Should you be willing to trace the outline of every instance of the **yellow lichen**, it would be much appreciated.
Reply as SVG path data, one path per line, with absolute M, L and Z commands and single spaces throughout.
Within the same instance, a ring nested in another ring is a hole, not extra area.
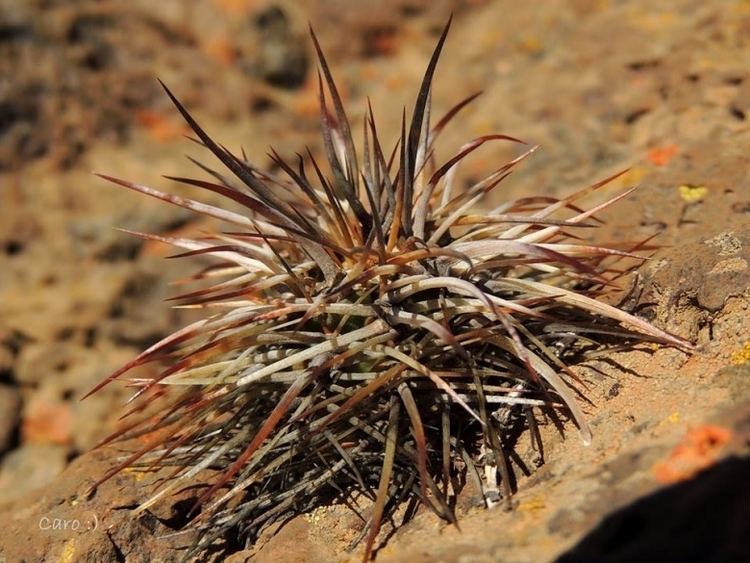
M 680 196 L 686 203 L 695 203 L 703 200 L 709 191 L 705 186 L 685 184 L 678 187 Z
M 535 497 L 528 500 L 524 502 L 519 503 L 518 510 L 523 511 L 532 512 L 536 512 L 546 507 L 545 502 L 539 497 Z
M 640 183 L 643 179 L 648 173 L 648 171 L 645 167 L 634 166 L 628 170 L 625 174 L 619 178 L 619 185 L 625 186 L 629 186 Z
M 328 507 L 323 506 L 319 506 L 309 513 L 305 513 L 304 517 L 307 521 L 313 524 L 318 524 L 326 515 L 328 511 Z
M 750 341 L 747 341 L 741 349 L 737 351 L 732 354 L 732 363 L 736 365 L 750 363 Z
M 64 544 L 62 552 L 60 558 L 60 563 L 69 563 L 73 561 L 73 557 L 75 553 L 76 544 L 75 538 L 71 538 Z
M 129 467 L 125 468 L 121 471 L 125 474 L 131 475 L 138 483 L 144 480 L 146 476 L 145 472 L 138 468 Z

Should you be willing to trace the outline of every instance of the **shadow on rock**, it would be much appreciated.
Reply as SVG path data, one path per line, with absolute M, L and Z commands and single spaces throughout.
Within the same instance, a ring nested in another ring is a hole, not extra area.
M 750 562 L 750 486 L 747 479 L 750 474 L 750 458 L 731 457 L 701 473 L 692 480 L 675 485 L 639 500 L 609 516 L 572 549 L 557 559 L 557 563 L 658 561 L 662 563 L 675 562 Z

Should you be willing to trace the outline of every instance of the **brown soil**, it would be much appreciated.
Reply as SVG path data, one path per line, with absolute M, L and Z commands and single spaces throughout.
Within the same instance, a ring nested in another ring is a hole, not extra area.
M 696 355 L 649 347 L 609 354 L 575 367 L 587 386 L 587 412 L 596 436 L 591 447 L 582 446 L 573 428 L 544 427 L 544 463 L 538 470 L 530 447 L 521 438 L 513 511 L 484 510 L 466 490 L 458 500 L 459 530 L 423 510 L 391 534 L 386 525 L 377 561 L 750 561 L 750 314 L 750 73 L 750 6 L 747 2 L 684 0 L 665 3 L 582 0 L 544 4 L 510 2 L 328 1 L 214 0 L 210 2 L 0 1 L 0 375 L 0 561 L 178 561 L 185 536 L 168 536 L 181 525 L 186 503 L 178 497 L 135 519 L 129 511 L 149 494 L 136 474 L 124 472 L 85 498 L 82 492 L 111 465 L 118 452 L 108 448 L 85 454 L 115 426 L 128 390 L 116 385 L 80 403 L 79 398 L 97 382 L 146 346 L 188 321 L 191 313 L 164 305 L 170 281 L 184 276 L 194 264 L 162 259 L 172 250 L 126 237 L 112 226 L 157 233 L 200 230 L 206 223 L 189 214 L 115 188 L 89 174 L 93 170 L 187 194 L 187 190 L 160 177 L 197 173 L 182 151 L 207 162 L 209 157 L 181 137 L 186 131 L 155 79 L 164 80 L 215 137 L 264 164 L 269 143 L 285 156 L 317 144 L 316 79 L 305 24 L 312 22 L 327 53 L 355 124 L 360 123 L 369 95 L 385 140 L 398 133 L 402 106 L 410 105 L 438 32 L 452 8 L 456 18 L 438 71 L 433 103 L 437 113 L 479 89 L 485 93 L 444 135 L 444 158 L 470 137 L 497 131 L 543 145 L 495 197 L 566 193 L 630 166 L 611 189 L 638 184 L 641 188 L 604 215 L 597 241 L 638 240 L 658 232 L 662 248 L 610 299 L 699 345 Z M 349 561 L 362 556 L 344 551 L 362 524 L 347 508 L 333 504 L 296 517 L 227 561 Z M 497 144 L 466 163 L 468 177 L 512 156 L 512 148 Z

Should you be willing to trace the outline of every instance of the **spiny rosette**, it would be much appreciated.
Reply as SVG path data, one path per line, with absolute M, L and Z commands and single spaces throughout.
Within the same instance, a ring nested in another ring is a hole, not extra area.
M 219 159 L 231 175 L 198 164 L 212 179 L 172 178 L 233 200 L 248 210 L 242 214 L 106 176 L 119 185 L 226 222 L 231 229 L 195 239 L 136 233 L 186 250 L 181 256 L 210 255 L 217 263 L 194 276 L 199 288 L 177 297 L 182 304 L 205 308 L 209 315 L 158 342 L 99 384 L 93 392 L 148 361 L 165 366 L 158 376 L 129 380 L 136 389 L 128 426 L 103 442 L 140 436 L 146 444 L 111 469 L 95 486 L 128 466 L 170 473 L 136 512 L 189 485 L 201 484 L 191 525 L 197 533 L 187 555 L 196 555 L 220 538 L 235 537 L 250 544 L 268 525 L 336 498 L 354 505 L 369 497 L 362 534 L 364 559 L 371 558 L 382 520 L 407 499 L 418 499 L 447 521 L 455 522 L 450 500 L 468 480 L 483 492 L 488 505 L 510 501 L 512 477 L 509 457 L 522 430 L 528 429 L 533 448 L 540 449 L 538 425 L 551 417 L 570 416 L 587 443 L 592 435 L 574 398 L 576 377 L 567 366 L 592 349 L 647 340 L 689 350 L 690 344 L 595 298 L 626 271 L 612 265 L 636 257 L 634 248 L 606 248 L 583 243 L 580 232 L 597 224 L 596 214 L 628 194 L 631 189 L 585 211 L 576 203 L 604 186 L 613 176 L 562 199 L 531 196 L 481 212 L 479 204 L 536 146 L 471 185 L 457 185 L 456 171 L 461 161 L 486 142 L 522 142 L 506 135 L 487 135 L 468 142 L 449 161 L 437 166 L 433 147 L 444 128 L 476 95 L 466 98 L 431 126 L 429 97 L 436 65 L 450 25 L 449 21 L 430 59 L 408 126 L 404 117 L 400 138 L 390 152 L 381 147 L 371 106 L 365 115 L 362 153 L 358 154 L 342 102 L 316 37 L 312 34 L 320 65 L 320 117 L 326 167 L 320 166 L 310 150 L 290 164 L 273 152 L 271 157 L 284 177 L 266 172 L 212 140 L 168 89 L 167 93 L 203 145 Z

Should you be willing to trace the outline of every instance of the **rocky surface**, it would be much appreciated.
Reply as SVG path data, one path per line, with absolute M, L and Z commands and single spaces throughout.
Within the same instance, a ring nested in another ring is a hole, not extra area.
M 176 561 L 185 535 L 170 535 L 180 527 L 189 493 L 136 518 L 130 512 L 149 492 L 134 474 L 122 473 L 86 497 L 84 491 L 120 454 L 114 449 L 88 450 L 115 428 L 128 388 L 113 386 L 81 403 L 80 398 L 97 382 L 148 345 L 194 317 L 192 311 L 171 309 L 162 301 L 175 291 L 168 283 L 192 270 L 196 262 L 163 260 L 173 250 L 123 235 L 112 226 L 157 233 L 194 232 L 211 225 L 185 212 L 125 192 L 89 174 L 91 169 L 184 194 L 189 192 L 160 176 L 197 174 L 182 152 L 209 163 L 208 156 L 181 137 L 186 131 L 154 78 L 162 78 L 215 136 L 230 147 L 244 146 L 253 160 L 264 165 L 269 144 L 285 155 L 318 145 L 316 80 L 306 28 L 310 20 L 325 48 L 356 128 L 371 97 L 382 137 L 390 140 L 400 127 L 401 107 L 410 105 L 437 33 L 452 8 L 456 18 L 437 75 L 433 103 L 437 114 L 476 90 L 485 92 L 444 134 L 444 158 L 470 137 L 498 131 L 542 145 L 495 197 L 565 193 L 629 167 L 611 188 L 639 185 L 638 190 L 601 217 L 608 222 L 594 235 L 597 241 L 636 241 L 657 233 L 661 249 L 610 299 L 699 345 L 696 355 L 648 348 L 601 357 L 576 368 L 587 384 L 595 441 L 585 449 L 573 433 L 545 428 L 545 465 L 526 477 L 519 468 L 515 509 L 509 513 L 475 507 L 469 490 L 459 499 L 459 530 L 422 511 L 389 537 L 377 554 L 380 561 L 582 561 L 675 560 L 687 553 L 723 561 L 748 560 L 747 493 L 741 486 L 748 466 L 750 364 L 750 181 L 750 77 L 746 63 L 750 37 L 750 6 L 747 2 L 683 0 L 667 3 L 573 0 L 540 7 L 507 1 L 427 2 L 396 0 L 374 2 L 231 0 L 196 2 L 0 1 L 0 399 L 0 561 Z M 326 561 L 358 557 L 344 550 L 361 525 L 347 508 L 332 504 L 295 518 L 248 551 L 235 548 L 230 561 Z M 467 179 L 514 155 L 508 146 L 484 147 L 461 171 Z M 662 538 L 672 538 L 673 551 L 664 551 Z

